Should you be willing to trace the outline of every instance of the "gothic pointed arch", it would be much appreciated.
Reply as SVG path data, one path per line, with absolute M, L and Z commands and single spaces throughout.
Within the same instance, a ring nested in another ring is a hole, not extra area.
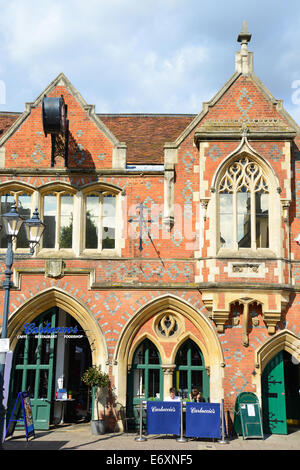
M 93 364 L 99 364 L 105 369 L 108 356 L 107 346 L 102 332 L 99 325 L 90 311 L 84 304 L 72 296 L 57 288 L 50 288 L 33 297 L 26 302 L 9 317 L 8 335 L 11 339 L 11 347 L 13 351 L 18 341 L 18 336 L 24 329 L 24 324 L 32 321 L 42 313 L 50 308 L 55 306 L 60 308 L 71 315 L 81 326 L 85 330 L 91 349 Z
M 127 324 L 120 336 L 114 357 L 115 377 L 126 377 L 127 371 L 133 356 L 133 352 L 136 348 L 137 339 L 140 331 L 143 336 L 142 329 L 144 325 L 152 325 L 152 331 L 151 336 L 159 334 L 155 327 L 157 324 L 155 320 L 162 317 L 166 314 L 175 318 L 180 322 L 180 319 L 189 321 L 196 332 L 195 336 L 199 335 L 200 342 L 196 339 L 198 345 L 202 345 L 205 352 L 206 366 L 210 368 L 211 380 L 211 400 L 220 400 L 222 397 L 222 383 L 224 360 L 222 348 L 217 334 L 213 326 L 207 318 L 199 311 L 185 301 L 174 296 L 167 294 L 153 300 L 141 307 Z M 160 350 L 162 362 L 162 368 L 167 371 L 171 371 L 175 368 L 174 359 L 174 346 L 178 342 L 187 338 L 186 332 L 182 331 L 177 338 L 165 338 L 163 341 L 160 336 L 160 341 L 173 345 L 171 354 L 167 354 L 165 349 L 160 346 Z M 125 379 L 116 384 L 119 391 L 119 400 L 125 403 L 126 399 L 126 386 Z
M 208 202 L 209 206 L 207 210 L 209 214 L 214 215 L 210 219 L 209 237 L 212 241 L 210 250 L 212 255 L 220 255 L 237 253 L 241 254 L 247 250 L 253 254 L 264 249 L 264 256 L 268 257 L 281 254 L 282 236 L 280 230 L 281 218 L 289 201 L 285 200 L 281 201 L 280 194 L 279 180 L 271 164 L 250 145 L 245 132 L 240 143 L 234 151 L 228 155 L 219 165 L 214 174 L 211 184 L 211 196 Z M 274 209 L 282 207 L 282 210 Z
M 256 349 L 255 354 L 255 370 L 252 372 L 253 382 L 256 386 L 256 390 L 259 397 L 261 397 L 262 392 L 261 385 L 261 378 L 264 370 L 268 363 L 281 351 L 286 351 L 294 357 L 296 361 L 300 361 L 300 338 L 294 333 L 288 329 L 284 329 L 279 332 L 268 340 L 258 348 Z
M 225 157 L 225 158 L 218 166 L 212 179 L 211 188 L 215 190 L 219 184 L 226 170 L 234 161 L 238 159 L 242 156 L 246 157 L 254 162 L 259 165 L 262 169 L 264 175 L 271 179 L 271 183 L 275 190 L 279 187 L 279 181 L 277 176 L 274 170 L 269 162 L 252 147 L 248 141 L 247 137 L 245 133 L 242 137 L 241 141 L 235 150 Z
M 256 368 L 262 373 L 267 363 L 280 351 L 284 350 L 291 354 L 295 359 L 300 360 L 300 338 L 295 334 L 288 329 L 284 329 L 269 339 L 260 347 L 255 351 L 255 358 Z

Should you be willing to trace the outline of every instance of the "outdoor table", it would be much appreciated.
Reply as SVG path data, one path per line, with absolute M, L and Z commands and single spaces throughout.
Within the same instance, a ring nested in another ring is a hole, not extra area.
M 65 405 L 68 402 L 72 402 L 76 400 L 74 399 L 55 399 L 55 401 L 61 403 L 61 419 L 58 425 L 63 425 L 64 423 Z

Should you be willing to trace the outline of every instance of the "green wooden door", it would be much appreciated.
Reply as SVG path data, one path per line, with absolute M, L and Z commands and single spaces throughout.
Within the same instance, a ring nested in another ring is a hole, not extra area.
M 209 378 L 206 370 L 203 356 L 198 346 L 191 340 L 187 340 L 179 349 L 175 360 L 176 366 L 175 373 L 173 377 L 173 382 L 174 386 L 184 398 L 190 399 L 189 398 L 193 389 L 197 388 L 202 394 L 207 403 L 209 400 Z
M 264 432 L 268 434 L 287 434 L 286 400 L 285 393 L 284 368 L 283 351 L 280 351 L 277 355 L 272 358 L 266 366 L 262 375 L 262 408 Z
M 135 418 L 135 427 L 137 427 L 139 422 L 139 408 L 138 406 L 141 400 L 145 401 L 149 400 L 163 400 L 163 372 L 161 366 L 161 360 L 157 349 L 151 341 L 145 339 L 135 352 L 131 369 L 128 378 L 128 391 L 129 389 L 127 404 L 127 415 Z
M 14 355 L 14 359 L 12 371 L 11 388 L 10 396 L 12 397 L 9 408 L 11 407 L 18 393 L 22 391 L 29 391 L 31 404 L 35 429 L 49 429 L 53 379 L 53 371 L 55 348 L 55 340 L 52 335 L 46 334 L 34 334 L 34 328 L 44 328 L 48 325 L 54 328 L 56 323 L 57 309 L 53 308 L 43 314 L 33 321 L 32 333 L 22 335 L 18 342 Z

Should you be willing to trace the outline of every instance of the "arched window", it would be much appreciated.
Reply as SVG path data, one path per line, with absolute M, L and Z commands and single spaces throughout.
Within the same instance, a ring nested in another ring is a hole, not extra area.
M 164 376 L 162 368 L 160 355 L 156 347 L 149 339 L 145 339 L 135 350 L 130 370 L 128 376 L 127 403 L 127 416 L 135 419 L 135 428 L 139 423 L 139 415 L 137 406 L 141 400 L 158 400 L 163 399 L 163 382 Z
M 192 391 L 195 388 L 203 394 L 203 395 L 207 402 L 209 398 L 209 382 L 207 372 L 205 367 L 203 355 L 196 343 L 189 339 L 182 344 L 177 353 L 175 361 L 176 367 L 174 377 L 174 384 L 180 395 L 188 399 Z
M 84 249 L 99 250 L 112 249 L 116 249 L 116 195 L 109 193 L 106 191 L 94 191 L 87 194 L 85 198 L 85 234 Z
M 218 189 L 219 217 L 219 233 L 220 247 L 232 249 L 250 248 L 255 251 L 258 248 L 269 248 L 269 189 L 265 176 L 261 167 L 257 162 L 252 160 L 247 156 L 242 156 L 229 165 L 221 179 Z
M 133 398 L 141 398 L 148 399 L 150 396 L 155 398 L 161 393 L 161 362 L 159 354 L 156 348 L 152 342 L 145 339 L 137 349 L 134 355 L 132 367 L 133 377 Z

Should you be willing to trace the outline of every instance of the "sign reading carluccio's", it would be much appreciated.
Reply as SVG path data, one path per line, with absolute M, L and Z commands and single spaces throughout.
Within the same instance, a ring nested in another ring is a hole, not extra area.
M 181 415 L 180 413 L 181 409 L 181 404 L 178 400 L 178 402 L 147 402 L 147 430 L 148 434 L 171 434 L 180 435 Z
M 220 418 L 221 420 L 220 409 L 220 403 L 191 403 L 187 402 L 186 405 L 186 436 L 189 437 L 221 438 Z
M 56 339 L 59 334 L 63 334 L 65 339 L 78 339 L 83 337 L 83 334 L 78 334 L 78 326 L 63 326 L 53 327 L 50 322 L 44 326 L 38 326 L 34 323 L 24 323 L 24 332 L 22 335 L 18 335 L 17 339 L 27 338 L 25 337 L 34 336 L 34 338 L 49 339 Z

